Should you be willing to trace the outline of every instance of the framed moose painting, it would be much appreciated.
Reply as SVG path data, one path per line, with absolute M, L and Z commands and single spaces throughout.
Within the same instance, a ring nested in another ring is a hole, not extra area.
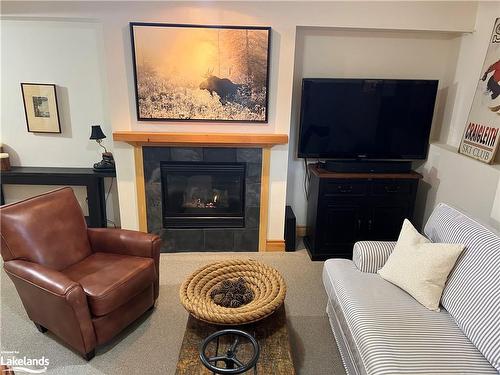
M 137 114 L 138 120 L 191 121 L 226 121 L 266 123 L 268 116 L 268 98 L 270 35 L 271 29 L 266 27 L 218 26 L 208 26 L 148 23 L 130 23 L 132 44 Z

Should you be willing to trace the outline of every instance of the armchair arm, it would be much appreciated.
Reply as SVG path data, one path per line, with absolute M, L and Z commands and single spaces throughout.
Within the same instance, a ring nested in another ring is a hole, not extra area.
M 4 263 L 4 269 L 13 282 L 17 290 L 30 319 L 35 322 L 45 327 L 60 337 L 76 350 L 83 354 L 91 352 L 96 347 L 96 338 L 86 297 L 81 285 L 73 281 L 62 273 L 38 264 L 22 260 L 12 260 Z
M 45 290 L 50 293 L 60 296 L 64 296 L 73 288 L 79 287 L 79 284 L 73 281 L 60 272 L 48 268 L 39 264 L 22 260 L 13 260 L 5 263 L 4 267 L 9 276 L 18 278 L 37 287 Z
M 88 228 L 87 231 L 91 247 L 94 252 L 103 252 L 142 257 L 153 258 L 155 265 L 156 277 L 155 288 L 155 300 L 158 296 L 159 292 L 159 263 L 161 239 L 156 235 L 135 231 L 119 229 L 97 228 Z
M 376 273 L 381 268 L 382 268 L 392 252 L 396 244 L 396 241 L 359 241 L 354 244 L 353 253 L 353 262 L 360 271 L 370 273 Z
M 160 237 L 156 235 L 135 231 L 120 229 L 96 228 L 88 228 L 87 231 L 91 247 L 94 252 L 103 252 L 116 253 L 126 255 L 142 257 L 154 258 L 159 255 L 160 245 Z

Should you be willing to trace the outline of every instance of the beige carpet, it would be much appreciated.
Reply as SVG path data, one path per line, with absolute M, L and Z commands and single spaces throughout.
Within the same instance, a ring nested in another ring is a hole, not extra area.
M 3 270 L 1 274 L 1 348 L 5 351 L 17 351 L 19 357 L 26 356 L 32 358 L 47 357 L 50 362 L 48 374 L 128 374 L 174 374 L 180 347 L 188 315 L 179 303 L 178 290 L 185 276 L 207 262 L 234 257 L 249 257 L 263 261 L 279 269 L 285 278 L 288 286 L 286 304 L 294 363 L 298 374 L 327 375 L 345 374 L 334 340 L 325 311 L 326 297 L 321 279 L 322 262 L 311 262 L 305 250 L 292 253 L 193 253 L 161 254 L 160 296 L 155 310 L 135 323 L 107 346 L 98 348 L 95 358 L 89 362 L 84 361 L 81 357 L 67 348 L 49 333 L 40 334 L 27 316 L 12 283 Z

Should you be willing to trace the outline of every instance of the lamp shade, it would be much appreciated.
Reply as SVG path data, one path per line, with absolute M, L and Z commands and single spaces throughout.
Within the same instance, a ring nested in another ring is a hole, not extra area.
M 89 139 L 94 140 L 98 140 L 106 138 L 106 137 L 101 128 L 100 125 L 92 125 L 91 128 L 91 134 Z

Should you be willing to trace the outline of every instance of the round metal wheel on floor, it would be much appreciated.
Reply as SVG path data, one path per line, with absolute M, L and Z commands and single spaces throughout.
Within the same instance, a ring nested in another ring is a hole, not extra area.
M 260 347 L 256 339 L 250 333 L 235 329 L 225 329 L 214 333 L 207 337 L 202 343 L 200 350 L 200 359 L 204 366 L 217 374 L 240 374 L 249 370 L 255 366 L 258 360 L 260 351 Z M 219 348 L 220 339 L 226 336 L 233 337 L 233 340 L 227 349 L 225 354 L 216 354 L 212 356 L 207 354 L 207 348 L 212 342 Z M 250 358 L 238 358 L 238 349 L 245 343 L 251 344 L 251 354 Z M 225 367 L 219 367 L 219 363 L 223 363 Z

